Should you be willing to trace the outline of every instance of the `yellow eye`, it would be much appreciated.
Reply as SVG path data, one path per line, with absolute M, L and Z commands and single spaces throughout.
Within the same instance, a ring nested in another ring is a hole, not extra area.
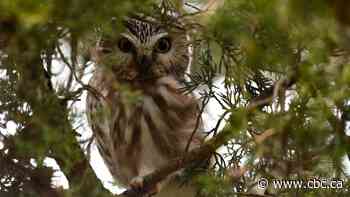
M 155 51 L 158 53 L 166 53 L 170 51 L 171 47 L 171 41 L 169 37 L 164 37 L 160 39 L 159 40 L 157 43 L 155 47 Z
M 120 38 L 118 42 L 118 46 L 121 51 L 125 53 L 129 53 L 133 51 L 134 50 L 134 46 L 132 42 L 128 39 L 124 37 L 123 37 L 121 38 Z

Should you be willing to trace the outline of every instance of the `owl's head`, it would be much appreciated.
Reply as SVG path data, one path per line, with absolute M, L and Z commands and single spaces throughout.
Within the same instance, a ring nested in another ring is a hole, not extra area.
M 125 31 L 112 38 L 103 38 L 98 42 L 96 51 L 97 55 L 96 61 L 101 66 L 105 66 L 111 70 L 118 80 L 135 81 L 155 80 L 155 79 L 170 75 L 178 79 L 183 79 L 185 72 L 189 65 L 190 56 L 189 51 L 189 42 L 188 37 L 184 28 L 170 25 L 168 26 L 162 25 L 151 20 L 147 20 L 132 18 L 128 18 L 124 20 Z

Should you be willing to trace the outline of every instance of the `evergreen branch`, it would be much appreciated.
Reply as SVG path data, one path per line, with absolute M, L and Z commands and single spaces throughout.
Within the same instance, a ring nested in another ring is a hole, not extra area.
M 74 190 L 73 195 L 78 194 L 87 194 L 84 196 L 95 196 L 98 194 L 102 196 L 111 196 L 110 192 L 105 190 L 90 166 L 88 161 L 78 143 L 75 139 L 74 131 L 70 123 L 68 110 L 65 104 L 61 100 L 51 86 L 51 76 L 44 68 L 40 53 L 34 53 L 30 55 L 24 55 L 17 59 L 14 57 L 14 64 L 20 65 L 16 70 L 22 77 L 23 82 L 18 85 L 18 97 L 28 103 L 32 110 L 32 114 L 30 120 L 24 127 L 17 137 L 24 136 L 23 140 L 38 144 L 43 143 L 34 136 L 40 136 L 42 132 L 47 132 L 48 127 L 52 133 L 61 134 L 65 136 L 65 142 L 66 149 L 57 148 L 55 145 L 51 144 L 45 148 L 44 157 L 49 156 L 53 157 L 57 162 L 69 181 L 70 185 Z M 64 193 L 52 187 L 51 182 L 51 176 L 45 175 L 46 171 L 36 167 L 34 173 L 28 172 L 31 178 L 30 186 L 29 190 L 33 190 L 41 197 L 63 197 Z M 29 47 L 24 42 L 23 46 L 16 48 L 18 54 L 24 54 Z M 47 115 L 47 109 L 56 113 Z M 45 46 L 41 46 L 43 51 Z M 27 91 L 28 89 L 33 91 Z M 14 151 L 12 147 L 11 151 Z M 24 155 L 30 157 L 32 156 Z
M 156 170 L 150 174 L 143 177 L 144 182 L 142 191 L 138 191 L 130 189 L 119 195 L 116 197 L 141 197 L 145 195 L 151 188 L 159 182 L 165 179 L 169 175 L 181 169 L 188 167 L 192 164 L 199 161 L 203 161 L 207 159 L 221 146 L 229 141 L 232 137 L 232 131 L 229 129 L 225 129 L 220 132 L 214 137 L 205 142 L 201 147 L 193 149 L 183 156 L 178 158 L 174 159 L 166 165 Z M 246 112 L 249 113 L 260 107 L 271 103 L 274 98 L 273 93 L 276 91 L 269 91 L 269 94 L 265 94 L 265 96 L 255 100 L 248 104 L 246 108 Z M 286 88 L 291 86 L 295 83 L 295 79 L 286 79 L 279 82 L 277 88 L 281 87 Z M 264 140 L 259 140 L 260 143 Z M 274 87 L 276 88 L 276 84 Z

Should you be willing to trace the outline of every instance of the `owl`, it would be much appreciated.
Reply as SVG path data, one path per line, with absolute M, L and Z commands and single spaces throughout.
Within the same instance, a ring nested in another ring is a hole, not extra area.
M 96 69 L 89 83 L 95 90 L 87 94 L 87 113 L 88 121 L 96 139 L 98 149 L 116 182 L 125 187 L 137 187 L 142 186 L 142 177 L 167 164 L 173 159 L 179 157 L 185 153 L 188 144 L 189 150 L 200 146 L 203 141 L 202 122 L 198 121 L 199 111 L 198 100 L 191 94 L 185 94 L 182 90 L 186 72 L 189 66 L 190 57 L 189 48 L 189 41 L 186 30 L 179 25 L 169 26 L 163 26 L 150 17 L 146 20 L 130 17 L 123 21 L 125 31 L 115 36 L 100 39 L 93 51 L 93 56 L 96 63 Z M 184 188 L 179 188 L 174 176 L 170 175 L 168 179 L 157 185 L 149 192 L 160 197 L 182 196 L 186 197 L 195 196 L 194 189 L 189 186 Z

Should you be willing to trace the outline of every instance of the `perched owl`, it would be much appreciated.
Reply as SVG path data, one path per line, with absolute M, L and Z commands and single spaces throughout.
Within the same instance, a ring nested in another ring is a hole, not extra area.
M 89 84 L 97 91 L 88 93 L 87 102 L 87 117 L 97 142 L 97 147 L 116 182 L 124 186 L 134 187 L 141 183 L 139 178 L 150 173 L 183 154 L 190 139 L 190 149 L 200 146 L 203 141 L 202 123 L 197 121 L 199 114 L 198 100 L 191 94 L 185 94 L 181 91 L 186 70 L 188 69 L 190 57 L 189 48 L 189 41 L 185 29 L 181 25 L 169 26 L 164 26 L 151 20 L 144 20 L 133 18 L 127 18 L 124 22 L 126 31 L 113 38 L 102 38 L 98 43 L 94 52 L 94 58 L 96 62 L 96 70 Z M 194 191 L 191 187 L 180 188 L 171 175 L 161 189 L 155 187 L 156 196 L 162 196 L 166 197 L 177 196 L 187 197 L 194 196 Z M 197 127 L 197 131 L 191 139 L 192 134 Z

